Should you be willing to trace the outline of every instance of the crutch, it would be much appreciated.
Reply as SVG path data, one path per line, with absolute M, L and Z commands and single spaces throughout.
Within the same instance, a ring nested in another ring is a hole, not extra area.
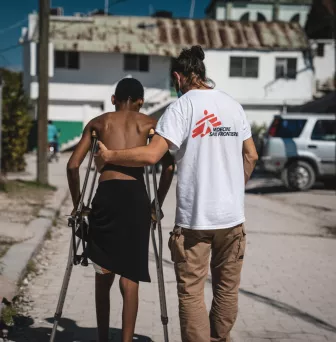
M 156 221 L 152 220 L 151 227 L 151 234 L 154 252 L 156 264 L 158 282 L 160 305 L 161 315 L 161 319 L 163 327 L 164 333 L 164 341 L 167 342 L 169 341 L 168 332 L 168 318 L 166 300 L 164 279 L 162 257 L 163 259 L 163 243 L 161 221 L 161 211 L 158 199 L 157 190 L 156 168 L 154 164 L 151 168 L 152 168 L 153 183 L 154 201 L 155 205 Z M 151 195 L 149 177 L 148 167 L 145 167 L 145 174 L 146 184 L 148 196 L 151 203 Z M 158 231 L 159 246 L 157 246 L 155 234 L 156 226 Z M 150 130 L 149 141 L 154 136 L 154 130 Z
M 96 132 L 92 131 L 92 136 L 91 149 L 88 166 L 86 173 L 80 198 L 75 214 L 69 217 L 68 224 L 72 229 L 72 233 L 67 264 L 64 277 L 54 318 L 54 322 L 50 339 L 50 342 L 54 342 L 57 330 L 58 324 L 62 315 L 62 312 L 69 283 L 73 267 L 73 265 L 78 265 L 80 262 L 82 266 L 88 266 L 88 262 L 86 254 L 86 247 L 84 229 L 85 229 L 84 224 L 85 216 L 88 213 L 83 213 L 84 205 L 84 200 L 92 164 L 95 151 L 96 151 L 98 138 Z M 91 204 L 92 197 L 97 175 L 97 167 L 95 170 L 87 203 L 88 208 Z M 79 256 L 77 252 L 82 239 L 83 253 Z M 76 241 L 76 229 L 79 229 L 80 238 Z

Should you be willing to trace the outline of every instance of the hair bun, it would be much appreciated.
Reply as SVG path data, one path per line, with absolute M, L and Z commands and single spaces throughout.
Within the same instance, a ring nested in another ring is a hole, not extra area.
M 202 61 L 204 60 L 205 56 L 204 52 L 201 46 L 197 45 L 198 46 L 192 46 L 190 50 L 192 56 L 193 56 L 201 60 Z

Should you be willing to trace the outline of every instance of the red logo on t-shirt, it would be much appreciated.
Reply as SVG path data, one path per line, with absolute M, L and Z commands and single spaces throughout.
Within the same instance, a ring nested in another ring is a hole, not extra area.
M 217 127 L 221 125 L 221 122 L 217 120 L 219 119 L 213 114 L 208 114 L 208 110 L 204 110 L 204 113 L 205 117 L 196 123 L 196 126 L 192 133 L 192 138 L 196 138 L 199 134 L 202 138 L 203 137 L 207 135 L 211 132 L 213 127 Z

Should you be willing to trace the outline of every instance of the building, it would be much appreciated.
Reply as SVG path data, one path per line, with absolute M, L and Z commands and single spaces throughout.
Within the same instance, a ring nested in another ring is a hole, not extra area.
M 324 93 L 335 90 L 335 83 L 334 79 L 336 76 L 335 35 L 334 31 L 336 28 L 335 24 L 336 4 L 334 0 L 315 0 L 313 4 L 307 20 L 305 28 L 307 36 L 309 37 L 312 50 L 314 57 L 314 66 L 316 81 L 316 96 L 322 96 Z
M 219 20 L 255 21 L 275 21 L 294 22 L 298 23 L 304 28 L 310 9 L 313 0 L 212 0 L 206 10 L 206 14 L 208 18 Z
M 128 75 L 138 78 L 146 87 L 144 111 L 149 115 L 160 114 L 165 107 L 174 100 L 174 94 L 171 90 L 169 70 L 172 56 L 177 56 L 183 47 L 199 44 L 205 49 L 206 55 L 205 61 L 209 76 L 216 84 L 218 88 L 224 90 L 239 101 L 244 107 L 251 122 L 268 123 L 277 112 L 287 105 L 301 104 L 311 99 L 313 92 L 313 76 L 309 54 L 309 45 L 304 32 L 298 23 L 200 20 L 144 17 L 102 16 L 79 17 L 52 16 L 50 24 L 49 71 L 50 80 L 49 87 L 49 116 L 62 131 L 62 143 L 77 141 L 84 124 L 97 115 L 105 111 L 113 109 L 110 100 L 118 81 Z M 38 98 L 38 90 L 36 49 L 38 38 L 37 15 L 32 13 L 29 17 L 29 27 L 22 33 L 24 76 L 25 90 L 33 102 Z

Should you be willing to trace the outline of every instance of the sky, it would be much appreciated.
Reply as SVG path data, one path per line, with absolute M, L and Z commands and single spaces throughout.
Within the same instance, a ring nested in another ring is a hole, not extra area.
M 27 25 L 28 14 L 38 10 L 38 0 L 23 0 L 19 1 L 1 0 L 0 11 L 0 67 L 4 67 L 16 70 L 22 70 L 22 64 L 21 47 L 14 48 L 18 43 L 21 33 L 21 28 Z M 167 10 L 173 12 L 174 17 L 189 17 L 189 13 L 191 4 L 191 0 L 109 0 L 110 8 L 110 12 L 116 15 L 124 15 L 147 16 L 154 10 Z M 76 12 L 87 13 L 95 9 L 103 9 L 105 4 L 105 0 L 51 0 L 51 7 L 64 7 L 64 15 L 71 15 Z M 195 0 L 195 7 L 194 18 L 200 18 L 204 17 L 204 11 L 211 0 Z M 112 4 L 117 1 L 120 3 Z

